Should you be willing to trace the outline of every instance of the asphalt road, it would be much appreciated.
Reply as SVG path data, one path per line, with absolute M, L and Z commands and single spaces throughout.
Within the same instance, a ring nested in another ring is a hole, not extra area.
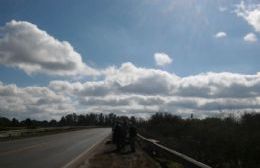
M 0 168 L 60 168 L 64 166 L 74 159 L 84 151 L 89 149 L 98 143 L 102 141 L 105 137 L 109 135 L 112 129 L 106 128 L 94 128 L 92 129 L 86 129 L 82 130 L 43 136 L 23 139 L 3 142 L 0 142 Z

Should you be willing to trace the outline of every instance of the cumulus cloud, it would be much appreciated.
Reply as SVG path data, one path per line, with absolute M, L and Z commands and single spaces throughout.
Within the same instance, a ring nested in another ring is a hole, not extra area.
M 173 89 L 174 85 L 173 82 L 180 78 L 174 74 L 171 74 L 165 71 L 160 70 L 156 69 L 151 69 L 141 68 L 137 67 L 131 63 L 124 63 L 118 68 L 114 68 L 109 72 L 104 80 L 100 81 L 90 81 L 83 83 L 75 82 L 77 83 L 70 83 L 66 81 L 54 81 L 50 82 L 49 87 L 57 91 L 64 91 L 62 90 L 68 91 L 73 94 L 76 93 L 81 96 L 105 96 L 111 94 L 131 94 L 154 95 L 169 95 Z
M 132 115 L 145 117 L 158 111 L 169 112 L 184 116 L 194 112 L 199 117 L 211 116 L 219 113 L 219 111 L 229 111 L 236 110 L 238 113 L 246 110 L 254 110 L 260 113 L 260 73 L 253 75 L 247 75 L 231 73 L 215 73 L 211 72 L 185 77 L 181 77 L 163 70 L 157 69 L 136 67 L 132 62 L 127 62 L 118 67 L 114 66 L 101 70 L 96 70 L 90 67 L 83 62 L 80 54 L 76 52 L 68 42 L 58 40 L 48 34 L 32 23 L 20 21 L 12 21 L 0 28 L 0 63 L 6 66 L 19 68 L 29 74 L 43 73 L 50 75 L 105 75 L 95 81 L 77 82 L 55 80 L 49 82 L 48 86 L 34 86 L 20 87 L 14 84 L 5 84 L 0 81 L 0 116 L 15 117 L 22 119 L 29 117 L 39 119 L 45 119 L 58 118 L 63 115 L 73 112 L 81 113 L 98 112 L 113 112 L 117 114 Z M 155 61 L 158 66 L 163 66 L 171 63 L 172 59 L 166 53 L 155 53 L 154 56 Z M 245 40 L 254 42 L 254 34 L 250 33 Z M 215 37 L 221 38 L 226 36 L 226 32 L 218 32 Z
M 227 36 L 228 35 L 224 32 L 220 32 L 216 33 L 214 37 L 217 38 L 223 38 Z
M 65 41 L 60 41 L 56 39 L 50 35 L 46 32 L 40 29 L 35 25 L 31 23 L 24 21 L 18 21 L 12 20 L 0 28 L 0 64 L 10 67 L 15 67 L 20 69 L 24 71 L 29 75 L 38 73 L 42 73 L 50 75 L 82 75 L 80 74 L 89 75 L 95 75 L 99 73 L 96 70 L 88 66 L 83 62 L 80 54 L 75 51 L 69 42 Z
M 14 84 L 4 85 L 2 82 L 0 85 L 0 116 L 14 117 L 22 119 L 30 117 L 32 118 L 43 119 L 59 118 L 62 115 L 76 111 L 69 97 L 66 97 L 61 94 L 58 94 L 46 87 L 18 87 Z
M 163 53 L 155 53 L 154 56 L 154 60 L 155 58 L 156 65 L 160 66 L 164 66 L 172 63 L 172 60 L 167 54 Z
M 64 41 L 60 41 L 31 23 L 23 21 L 16 21 L 14 20 L 9 22 L 4 26 L 0 28 L 0 64 L 10 67 L 18 68 L 24 71 L 28 74 L 43 74 L 64 76 L 69 75 L 105 75 L 94 81 L 76 82 L 56 80 L 49 82 L 48 86 L 34 86 L 20 87 L 15 84 L 5 84 L 0 81 L 0 116 L 15 117 L 22 119 L 29 117 L 39 119 L 47 119 L 58 118 L 63 115 L 74 112 L 80 113 L 99 112 L 113 112 L 117 114 L 132 115 L 146 117 L 158 111 L 169 112 L 183 116 L 189 116 L 190 113 L 195 113 L 196 116 L 203 117 L 215 115 L 223 111 L 229 111 L 242 112 L 246 110 L 252 110 L 260 112 L 260 73 L 250 75 L 222 72 L 224 73 L 215 73 L 211 72 L 184 77 L 180 77 L 173 73 L 158 69 L 136 67 L 132 62 L 127 62 L 118 67 L 114 66 L 101 70 L 93 69 L 83 62 L 81 55 L 75 51 L 69 42 Z M 242 1 L 236 9 L 237 15 L 242 17 L 259 32 L 259 5 L 247 6 Z M 166 53 L 154 53 L 154 59 L 157 66 L 164 66 L 172 63 L 172 59 Z M 255 34 L 249 33 L 243 39 L 248 42 L 256 42 L 257 38 Z M 223 38 L 228 35 L 224 32 L 218 32 L 214 38 Z
M 247 22 L 250 25 L 254 28 L 256 32 L 260 32 L 260 4 L 254 4 L 246 5 L 244 1 L 240 1 L 242 2 L 236 6 L 236 8 L 235 12 L 237 15 L 238 16 L 244 18 Z
M 257 42 L 257 38 L 255 34 L 253 33 L 249 33 L 244 36 L 244 41 L 248 42 L 253 43 Z
M 184 116 L 192 112 L 201 117 L 210 116 L 218 114 L 222 111 L 231 111 L 242 112 L 246 110 L 254 110 L 259 112 L 260 108 L 260 73 L 253 75 L 246 75 L 230 73 L 207 73 L 184 77 L 180 77 L 162 70 L 139 68 L 130 63 L 125 63 L 110 72 L 111 74 L 102 80 L 98 81 L 77 82 L 59 81 L 51 81 L 47 87 L 43 87 L 19 88 L 14 85 L 7 85 L 1 84 L 2 89 L 0 92 L 1 112 L 8 110 L 13 112 L 16 111 L 43 111 L 35 114 L 56 114 L 64 114 L 77 108 L 77 112 L 114 112 L 118 114 L 146 116 L 159 111 L 170 112 Z M 19 91 L 26 95 L 23 97 L 19 96 Z M 53 113 L 50 113 L 45 109 L 49 109 Z M 57 107 L 70 107 L 65 109 Z M 15 102 L 19 106 L 14 106 Z M 50 108 L 41 108 L 50 106 Z M 5 96 L 9 96 L 8 100 Z
M 221 73 L 215 73 L 211 72 L 185 77 L 180 77 L 174 74 L 162 70 L 137 67 L 133 64 L 129 62 L 123 64 L 119 67 L 111 67 L 107 72 L 106 77 L 97 81 L 76 82 L 62 81 L 50 81 L 49 85 L 45 87 L 19 87 L 13 84 L 6 85 L 0 81 L 0 116 L 15 116 L 21 118 L 30 117 L 43 119 L 44 118 L 51 119 L 72 112 L 83 113 L 96 112 L 102 112 L 106 113 L 113 112 L 120 115 L 133 115 L 146 117 L 159 111 L 168 112 L 183 116 L 187 116 L 192 113 L 199 117 L 203 117 L 215 115 L 222 115 L 219 113 L 233 111 L 237 113 L 250 110 L 260 112 L 260 73 L 253 75 L 249 75 L 230 73 L 225 72 Z
M 162 70 L 142 68 L 136 66 L 129 62 L 123 64 L 119 67 L 112 67 L 106 72 L 108 76 L 98 81 L 77 82 L 61 81 L 51 81 L 47 87 L 19 87 L 12 84 L 6 85 L 0 82 L 0 115 L 5 116 L 14 116 L 22 118 L 27 117 L 51 119 L 71 112 L 83 113 L 96 112 L 105 112 L 103 113 L 113 112 L 118 114 L 144 116 L 160 111 L 169 112 L 183 116 L 188 116 L 188 114 L 193 113 L 200 117 L 216 115 L 220 115 L 220 113 L 233 111 L 238 112 L 242 112 L 246 110 L 251 110 L 260 111 L 260 73 L 253 75 L 247 75 L 223 72 L 224 73 L 215 73 L 211 72 L 185 77 L 181 77 Z

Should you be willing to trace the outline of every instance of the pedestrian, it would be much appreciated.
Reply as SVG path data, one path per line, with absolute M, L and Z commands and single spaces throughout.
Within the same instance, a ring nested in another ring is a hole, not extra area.
M 116 144 L 116 140 L 117 128 L 118 121 L 117 121 L 113 124 L 112 129 L 112 143 L 115 144 Z
M 129 127 L 129 140 L 131 152 L 135 152 L 135 144 L 137 133 L 137 129 L 134 124 L 135 123 L 131 123 Z
M 122 126 L 120 122 L 118 121 L 115 125 L 114 130 L 114 134 L 113 132 L 114 136 L 113 134 L 114 140 L 115 145 L 116 143 L 116 149 L 117 151 L 121 151 L 122 146 L 121 143 L 122 139 L 121 141 L 122 133 Z
M 128 124 L 126 118 L 123 122 L 122 126 L 121 129 L 122 127 L 121 131 L 121 135 L 120 139 L 121 149 L 123 149 L 124 150 L 127 143 L 128 131 Z

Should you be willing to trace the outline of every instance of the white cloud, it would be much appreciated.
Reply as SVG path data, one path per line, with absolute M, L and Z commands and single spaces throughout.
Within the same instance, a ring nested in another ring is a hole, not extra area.
M 247 75 L 223 72 L 224 73 L 215 73 L 211 72 L 185 77 L 181 77 L 163 70 L 137 67 L 133 64 L 129 62 L 125 63 L 118 67 L 113 66 L 99 71 L 93 69 L 86 65 L 82 60 L 80 54 L 76 52 L 68 42 L 61 42 L 46 33 L 33 24 L 26 22 L 11 21 L 1 28 L 0 45 L 0 64 L 4 64 L 7 66 L 20 68 L 28 74 L 41 73 L 53 75 L 71 75 L 86 74 L 90 75 L 103 74 L 104 76 L 94 81 L 81 82 L 59 81 L 50 81 L 48 86 L 44 87 L 19 87 L 14 84 L 5 84 L 0 81 L 0 116 L 15 117 L 23 119 L 29 117 L 40 119 L 46 119 L 57 118 L 68 113 L 75 112 L 79 113 L 96 112 L 113 112 L 117 114 L 144 116 L 160 111 L 171 112 L 179 115 L 186 116 L 192 112 L 201 117 L 216 115 L 222 111 L 229 111 L 242 112 L 246 110 L 254 110 L 260 113 L 260 73 L 253 75 Z M 158 66 L 163 66 L 171 63 L 172 59 L 166 53 L 155 53 L 154 58 Z M 220 32 L 215 35 L 216 38 L 226 37 L 226 32 Z M 246 39 L 253 41 L 254 34 L 250 33 Z
M 253 43 L 257 42 L 257 38 L 255 34 L 253 33 L 249 33 L 244 36 L 244 41 L 248 42 Z
M 172 63 L 172 60 L 167 54 L 163 53 L 155 53 L 154 56 L 154 60 L 155 58 L 156 65 L 161 66 L 167 65 Z
M 220 12 L 224 12 L 228 10 L 227 7 L 221 6 L 218 8 Z
M 114 68 L 113 72 L 104 79 L 99 81 L 78 82 L 58 81 L 51 81 L 47 87 L 18 87 L 15 85 L 6 85 L 0 82 L 0 115 L 14 117 L 23 118 L 30 117 L 44 119 L 51 119 L 72 112 L 82 113 L 91 112 L 113 112 L 117 114 L 145 116 L 160 111 L 170 112 L 174 114 L 185 116 L 193 112 L 197 116 L 203 117 L 216 115 L 220 113 L 233 111 L 239 113 L 248 110 L 252 110 L 260 112 L 260 73 L 253 75 L 246 75 L 230 73 L 207 73 L 184 77 L 180 77 L 161 70 L 139 68 L 130 63 L 125 63 L 118 68 Z
M 58 118 L 62 115 L 76 111 L 75 110 L 73 103 L 70 98 L 62 95 L 63 94 L 58 94 L 51 90 L 47 87 L 18 87 L 14 84 L 8 85 L 0 84 L 0 116 L 14 117 L 22 119 L 29 118 L 27 117 L 35 118 L 43 120 L 44 119 Z
M 84 113 L 89 112 L 113 112 L 117 114 L 145 116 L 160 111 L 169 112 L 180 115 L 185 116 L 193 112 L 197 116 L 203 117 L 215 115 L 222 115 L 219 113 L 232 111 L 238 114 L 246 110 L 253 110 L 260 113 L 260 73 L 253 75 L 247 75 L 231 73 L 215 73 L 211 72 L 185 77 L 180 77 L 162 70 L 141 68 L 137 67 L 131 63 L 125 63 L 118 67 L 112 68 L 104 79 L 97 81 L 78 82 L 60 81 L 51 81 L 47 87 L 18 87 L 15 85 L 5 85 L 0 82 L 0 115 L 25 117 L 26 116 L 51 118 L 63 115 L 72 112 Z
M 227 36 L 228 35 L 224 32 L 219 32 L 215 34 L 215 38 L 223 38 Z
M 66 81 L 51 81 L 49 87 L 57 91 L 64 91 L 62 90 L 73 92 L 73 94 L 76 93 L 81 96 L 104 96 L 112 94 L 131 94 L 154 95 L 169 95 L 173 89 L 174 85 L 172 82 L 177 81 L 179 77 L 174 74 L 171 74 L 165 71 L 154 69 L 139 68 L 128 62 L 129 63 L 124 63 L 118 68 L 116 68 L 108 73 L 105 79 L 101 81 L 96 81 L 81 83 L 78 82 L 74 83 L 70 83 Z
M 238 16 L 244 18 L 248 23 L 250 25 L 254 28 L 256 32 L 260 32 L 260 4 L 253 4 L 247 5 L 243 2 L 245 1 L 241 1 L 241 3 L 237 5 L 235 12 L 237 15 Z
M 4 26 L 0 28 L 0 64 L 10 67 L 16 67 L 24 71 L 28 74 L 42 73 L 50 75 L 79 75 L 83 74 L 88 75 L 96 75 L 98 72 L 88 66 L 83 62 L 80 54 L 75 51 L 68 41 L 60 41 L 51 36 L 46 32 L 40 29 L 35 25 L 31 23 L 24 21 L 17 21 L 13 20 L 9 22 Z

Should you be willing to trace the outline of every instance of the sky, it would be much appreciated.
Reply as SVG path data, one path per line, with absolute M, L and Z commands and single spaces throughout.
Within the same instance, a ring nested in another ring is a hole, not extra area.
M 139 117 L 147 117 L 157 112 L 167 112 L 185 117 L 192 115 L 199 118 L 214 116 L 224 116 L 228 114 L 240 115 L 244 112 L 260 112 L 260 74 L 259 70 L 260 56 L 260 2 L 256 0 L 241 1 L 237 0 L 131 0 L 77 0 L 73 1 L 65 0 L 58 1 L 44 0 L 0 0 L 0 116 L 19 119 L 32 118 L 42 120 L 58 119 L 63 115 L 74 112 L 78 114 L 93 113 L 108 113 L 112 112 L 119 115 L 133 115 Z

